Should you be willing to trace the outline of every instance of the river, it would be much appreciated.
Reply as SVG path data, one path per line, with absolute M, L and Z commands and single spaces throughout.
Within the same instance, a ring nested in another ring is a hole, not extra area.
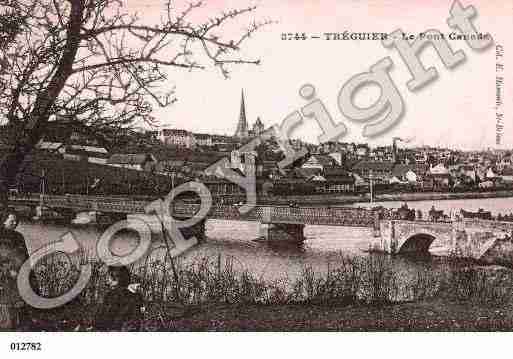
M 306 242 L 301 246 L 277 246 L 251 241 L 259 236 L 258 223 L 210 220 L 206 226 L 208 240 L 206 242 L 195 247 L 182 256 L 182 261 L 187 262 L 207 256 L 214 257 L 220 254 L 225 258 L 232 258 L 236 267 L 247 269 L 255 275 L 271 280 L 287 278 L 292 280 L 307 266 L 320 273 L 341 263 L 343 257 L 366 256 L 372 229 L 343 227 L 309 226 L 305 228 Z M 17 228 L 24 236 L 31 252 L 50 242 L 57 240 L 64 234 L 71 231 L 90 257 L 95 257 L 95 245 L 102 233 L 97 227 L 71 227 L 31 223 L 23 223 Z M 425 215 L 432 205 L 449 213 L 451 211 L 457 211 L 461 208 L 474 211 L 480 208 L 497 213 L 511 213 L 513 205 L 513 199 L 505 198 L 495 199 L 476 199 L 408 202 L 410 208 L 421 209 Z M 444 248 L 438 247 L 435 240 L 432 246 L 438 255 L 423 259 L 397 257 L 393 259 L 399 271 L 405 271 L 429 264 L 437 263 L 443 259 Z M 118 237 L 113 242 L 111 248 L 114 253 L 121 255 L 129 253 L 138 242 L 132 238 Z M 381 202 L 374 205 L 382 205 L 389 208 L 399 208 L 404 202 Z M 368 203 L 360 203 L 355 206 L 368 206 Z

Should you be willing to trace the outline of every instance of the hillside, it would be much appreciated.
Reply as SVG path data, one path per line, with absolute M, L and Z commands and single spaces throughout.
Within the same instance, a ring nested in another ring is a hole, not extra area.
M 39 192 L 43 175 L 45 179 L 45 192 L 56 194 L 72 193 L 76 194 L 117 195 L 152 195 L 167 194 L 171 188 L 171 177 L 151 173 L 96 164 L 83 161 L 64 160 L 59 156 L 46 153 L 35 153 L 26 159 L 18 179 L 18 190 L 26 192 Z

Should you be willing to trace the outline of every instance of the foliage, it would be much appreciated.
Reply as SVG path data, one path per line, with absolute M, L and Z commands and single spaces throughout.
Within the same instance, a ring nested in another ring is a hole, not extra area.
M 271 281 L 255 275 L 243 268 L 237 268 L 237 259 L 229 257 L 224 258 L 219 255 L 215 257 L 198 257 L 186 262 L 153 257 L 132 266 L 133 282 L 139 283 L 148 308 L 148 329 L 167 329 L 174 319 L 179 319 L 189 312 L 226 305 L 324 305 L 328 306 L 347 305 L 363 305 L 380 306 L 406 302 L 413 302 L 439 298 L 473 304 L 495 306 L 511 303 L 512 285 L 512 272 L 505 270 L 487 270 L 482 267 L 471 267 L 450 259 L 446 266 L 427 266 L 412 272 L 408 278 L 399 278 L 394 266 L 394 259 L 386 256 L 374 256 L 354 258 L 343 257 L 336 267 L 329 266 L 326 272 L 315 272 L 311 267 L 305 267 L 295 280 L 284 279 Z M 89 262 L 93 263 L 93 276 L 88 286 L 78 299 L 81 308 L 94 308 L 101 302 L 106 289 L 104 268 L 86 256 L 76 256 L 70 261 L 76 265 L 67 276 L 62 276 L 70 267 L 68 262 L 58 257 L 46 262 L 38 270 L 42 292 L 54 296 L 69 288 L 78 274 L 76 264 Z M 178 318 L 173 318 L 177 306 L 186 309 L 181 310 Z M 92 310 L 84 320 L 90 323 L 94 314 Z
M 12 183 L 24 158 L 42 138 L 48 121 L 55 118 L 65 119 L 69 124 L 93 135 L 115 137 L 137 123 L 156 124 L 151 112 L 156 107 L 167 107 L 175 101 L 174 90 L 165 85 L 171 69 L 192 70 L 217 69 L 227 78 L 232 65 L 259 64 L 259 60 L 247 59 L 240 54 L 244 42 L 262 26 L 270 22 L 251 22 L 246 30 L 238 34 L 226 30 L 229 23 L 255 11 L 254 6 L 226 11 L 203 22 L 193 21 L 199 9 L 204 5 L 201 1 L 189 4 L 182 9 L 174 8 L 170 0 L 162 9 L 160 22 L 145 20 L 119 0 L 8 0 L 0 4 L 0 41 L 2 46 L 0 80 L 0 119 L 12 135 L 13 151 L 6 156 L 0 165 L 0 186 L 1 202 L 6 203 L 7 185 Z

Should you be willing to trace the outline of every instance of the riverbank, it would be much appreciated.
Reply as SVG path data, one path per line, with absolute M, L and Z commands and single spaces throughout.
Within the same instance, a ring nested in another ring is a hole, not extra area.
M 513 190 L 503 190 L 505 191 L 487 192 L 455 192 L 453 193 L 437 192 L 402 193 L 386 194 L 379 194 L 375 196 L 375 202 L 384 201 L 414 201 L 437 200 L 483 199 L 492 198 L 506 198 L 513 197 Z
M 435 200 L 452 200 L 475 199 L 502 198 L 513 198 L 513 190 L 501 190 L 503 191 L 487 192 L 426 192 L 404 193 L 394 193 L 376 194 L 374 197 L 374 202 L 389 202 L 394 201 L 405 202 Z M 359 195 L 321 194 L 316 195 L 292 196 L 282 196 L 278 197 L 262 196 L 258 197 L 258 203 L 265 205 L 288 205 L 292 203 L 299 205 L 351 205 L 362 202 L 370 202 L 370 198 L 369 194 Z
M 478 266 L 467 261 L 448 259 L 444 266 L 430 266 L 409 273 L 407 278 L 394 269 L 394 256 L 372 256 L 356 259 L 345 259 L 326 273 L 315 272 L 306 266 L 300 277 L 291 282 L 281 281 L 267 281 L 246 271 L 234 271 L 233 260 L 218 257 L 204 258 L 187 265 L 171 262 L 146 264 L 142 267 L 132 269 L 132 274 L 139 284 L 146 308 L 141 326 L 143 331 L 318 331 L 322 330 L 365 331 L 388 330 L 394 331 L 413 330 L 513 330 L 513 270 L 498 266 Z M 106 284 L 101 265 L 93 263 L 93 275 L 87 287 L 73 302 L 49 311 L 32 310 L 25 331 L 68 331 L 78 327 L 83 330 L 93 326 L 95 315 L 106 292 Z M 76 268 L 70 277 L 62 277 L 63 263 L 58 260 L 45 265 L 38 273 L 41 292 L 53 297 L 61 295 L 73 286 L 79 273 Z
M 148 314 L 154 318 L 142 323 L 143 331 L 165 331 L 169 332 L 208 331 L 228 332 L 233 331 L 347 331 L 355 332 L 362 331 L 513 331 L 513 303 L 499 305 L 479 304 L 468 301 L 458 301 L 436 298 L 428 300 L 402 303 L 392 303 L 380 305 L 358 304 L 290 304 L 252 305 L 220 304 L 185 307 L 170 303 L 160 306 L 161 311 Z M 95 313 L 96 306 L 76 305 L 48 312 L 39 311 L 31 316 L 34 321 L 32 325 L 24 329 L 28 331 L 63 331 L 86 330 L 91 322 L 87 319 Z
M 226 306 L 222 306 L 210 308 L 191 314 L 186 317 L 169 322 L 169 330 L 178 331 L 362 331 L 511 331 L 513 327 L 513 305 L 508 305 L 491 307 L 484 305 L 477 305 L 466 302 L 455 302 L 439 299 L 410 303 L 391 304 L 381 306 L 359 305 L 336 305 L 332 306 L 320 305 Z

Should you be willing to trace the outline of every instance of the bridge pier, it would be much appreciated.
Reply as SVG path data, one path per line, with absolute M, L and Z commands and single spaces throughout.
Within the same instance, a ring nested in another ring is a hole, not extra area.
M 369 246 L 369 250 L 375 252 L 382 252 L 390 254 L 394 254 L 398 253 L 398 243 L 396 235 L 395 220 L 389 220 L 387 221 L 379 221 L 379 230 L 376 227 L 376 232 L 379 231 L 379 234 L 374 237 L 371 242 Z
M 264 239 L 268 241 L 277 242 L 282 242 L 301 243 L 305 241 L 304 230 L 305 225 L 303 224 L 274 223 L 260 223 L 260 238 Z

